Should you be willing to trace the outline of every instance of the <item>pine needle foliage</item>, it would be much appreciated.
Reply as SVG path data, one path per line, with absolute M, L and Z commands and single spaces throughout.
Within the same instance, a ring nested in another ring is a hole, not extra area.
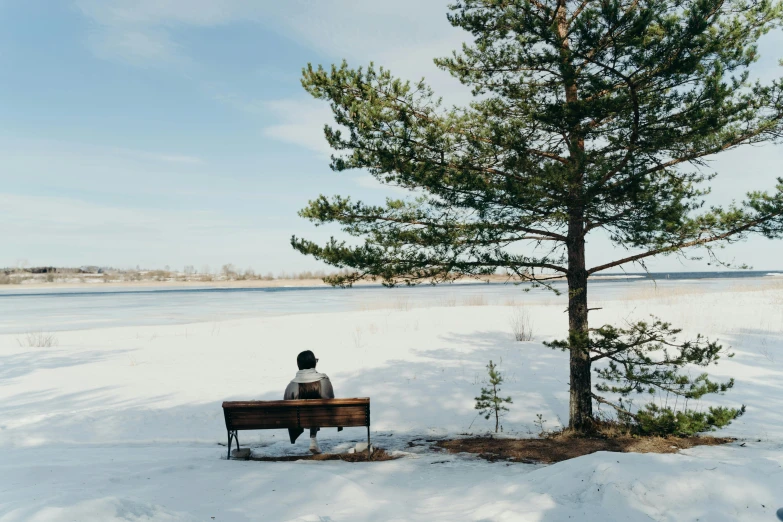
M 671 435 L 680 436 L 692 436 L 701 432 L 713 431 L 728 425 L 734 420 L 745 413 L 745 405 L 738 409 L 722 407 L 709 407 L 707 413 L 690 409 L 677 410 L 669 406 L 660 407 L 653 403 L 649 403 L 637 413 L 632 425 L 640 435 L 663 436 Z
M 504 272 L 513 280 L 551 287 L 553 277 L 565 277 L 568 284 L 570 396 L 570 429 L 589 430 L 593 418 L 587 289 L 590 275 L 630 263 L 642 265 L 653 256 L 677 255 L 719 263 L 718 248 L 756 234 L 771 238 L 783 237 L 783 177 L 770 190 L 749 192 L 742 201 L 723 207 L 705 206 L 713 173 L 707 161 L 720 153 L 750 144 L 779 143 L 783 138 L 783 80 L 762 83 L 749 77 L 750 66 L 758 60 L 757 40 L 782 24 L 783 4 L 776 0 L 459 0 L 450 6 L 449 22 L 467 32 L 469 41 L 459 51 L 434 62 L 471 89 L 475 101 L 464 107 L 446 107 L 423 80 L 411 84 L 372 64 L 354 69 L 347 64 L 303 68 L 302 84 L 309 94 L 330 104 L 336 125 L 325 126 L 325 138 L 335 152 L 330 165 L 336 171 L 363 169 L 385 184 L 415 191 L 422 196 L 373 205 L 342 196 L 317 196 L 299 215 L 319 225 L 335 223 L 356 242 L 333 239 L 322 245 L 293 236 L 290 244 L 300 252 L 350 272 L 325 279 L 333 285 L 347 286 L 361 279 L 381 280 L 384 285 L 434 283 Z M 608 237 L 617 250 L 632 249 L 626 256 L 595 266 L 586 265 L 588 238 L 596 234 Z
M 500 391 L 499 386 L 503 383 L 503 379 L 502 375 L 495 364 L 490 359 L 487 369 L 489 379 L 487 387 L 482 387 L 480 396 L 475 398 L 476 402 L 475 409 L 488 420 L 494 416 L 495 420 L 495 432 L 497 433 L 499 429 L 499 420 L 509 409 L 503 404 L 512 404 L 513 402 L 510 396 L 504 398 L 499 395 Z
M 614 394 L 622 398 L 616 404 L 593 392 L 593 399 L 616 410 L 620 420 L 630 425 L 640 434 L 689 436 L 702 431 L 709 431 L 724 427 L 744 413 L 745 408 L 709 408 L 706 413 L 687 408 L 688 401 L 697 400 L 708 394 L 723 394 L 734 386 L 734 378 L 721 382 L 712 381 L 704 371 L 693 377 L 689 370 L 695 367 L 707 367 L 718 363 L 722 355 L 730 358 L 735 355 L 715 341 L 709 341 L 699 334 L 694 340 L 678 341 L 680 330 L 654 317 L 651 322 L 641 321 L 620 329 L 609 324 L 590 331 L 589 350 L 591 362 L 606 362 L 593 370 L 601 381 L 595 385 L 596 391 Z M 660 406 L 651 401 L 636 413 L 630 411 L 631 401 L 622 401 L 633 394 L 645 394 L 653 399 L 665 396 L 676 399 L 675 406 Z M 568 340 L 543 343 L 551 348 L 569 350 Z

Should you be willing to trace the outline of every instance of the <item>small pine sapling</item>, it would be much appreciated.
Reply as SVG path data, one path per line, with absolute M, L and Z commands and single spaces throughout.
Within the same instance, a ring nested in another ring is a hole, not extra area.
M 513 404 L 511 397 L 499 397 L 500 390 L 499 386 L 503 383 L 503 377 L 491 359 L 487 367 L 489 379 L 489 387 L 482 387 L 480 396 L 475 398 L 476 402 L 475 407 L 487 420 L 494 415 L 496 423 L 495 426 L 495 433 L 497 433 L 499 428 L 499 418 L 506 412 L 510 410 L 502 404 Z
M 539 432 L 539 437 L 543 437 L 547 435 L 547 431 L 545 425 L 547 421 L 544 419 L 542 414 L 538 413 L 536 416 L 536 420 L 534 421 L 534 425 L 538 428 Z

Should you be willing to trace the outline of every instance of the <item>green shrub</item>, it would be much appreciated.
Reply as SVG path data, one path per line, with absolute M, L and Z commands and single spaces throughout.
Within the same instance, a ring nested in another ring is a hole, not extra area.
M 744 414 L 745 410 L 744 404 L 740 409 L 721 407 L 710 407 L 706 413 L 688 409 L 682 410 L 674 410 L 670 407 L 659 407 L 652 402 L 636 413 L 634 419 L 629 419 L 632 429 L 642 435 L 652 435 L 665 436 L 669 435 L 682 436 L 692 436 L 698 433 L 712 431 L 727 426 L 734 420 Z
M 622 328 L 607 324 L 590 330 L 588 344 L 591 363 L 605 361 L 604 365 L 596 366 L 593 371 L 599 379 L 595 386 L 596 391 L 619 395 L 617 403 L 593 392 L 593 399 L 614 409 L 618 423 L 634 433 L 642 435 L 668 435 L 687 436 L 724 427 L 744 413 L 745 408 L 710 408 L 705 412 L 687 409 L 688 401 L 697 400 L 708 394 L 723 394 L 732 389 L 735 383 L 733 377 L 724 382 L 712 380 L 707 373 L 694 374 L 693 369 L 700 367 L 706 368 L 715 364 L 723 357 L 731 358 L 734 354 L 717 342 L 698 334 L 694 339 L 683 340 L 679 338 L 681 330 L 653 316 L 652 322 L 640 321 L 628 324 Z M 643 393 L 658 401 L 647 404 L 634 414 L 630 409 L 632 401 L 629 396 Z M 570 340 L 558 340 L 544 343 L 554 349 L 570 350 Z M 684 408 L 660 407 L 671 395 L 683 401 Z

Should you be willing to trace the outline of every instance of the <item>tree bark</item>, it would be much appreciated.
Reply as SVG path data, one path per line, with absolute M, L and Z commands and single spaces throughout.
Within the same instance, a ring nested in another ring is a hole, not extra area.
M 569 221 L 567 239 L 568 263 L 567 279 L 568 283 L 569 344 L 570 352 L 570 397 L 569 428 L 581 432 L 589 432 L 593 429 L 591 370 L 589 343 L 587 294 L 588 273 L 586 268 L 585 247 L 584 166 L 584 156 L 585 148 L 583 131 L 577 111 L 579 96 L 576 74 L 571 62 L 570 44 L 568 38 L 567 11 L 565 1 L 559 4 L 556 16 L 558 34 L 560 38 L 561 71 L 563 75 L 569 132 L 568 137 L 570 179 L 569 200 Z
M 497 392 L 497 385 L 493 384 L 493 397 L 495 409 L 496 425 L 495 429 L 495 433 L 499 432 L 498 431 L 499 423 L 499 410 L 500 404 L 498 403 Z
M 589 350 L 588 310 L 587 299 L 587 273 L 585 261 L 585 237 L 574 230 L 573 241 L 569 241 L 568 250 L 569 271 L 567 276 L 568 288 L 569 337 L 570 353 L 570 397 L 569 428 L 581 432 L 591 431 L 593 427 L 591 369 Z M 572 215 L 570 228 L 581 229 L 583 225 L 583 218 Z

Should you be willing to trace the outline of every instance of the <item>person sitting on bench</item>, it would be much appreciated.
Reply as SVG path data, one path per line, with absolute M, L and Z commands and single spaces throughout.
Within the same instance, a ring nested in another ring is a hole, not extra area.
M 294 378 L 287 387 L 284 394 L 284 400 L 311 399 L 334 399 L 334 393 L 332 385 L 327 375 L 317 372 L 315 368 L 318 361 L 312 351 L 308 350 L 298 354 L 297 363 L 299 370 Z M 310 451 L 315 454 L 321 453 L 316 437 L 320 427 L 310 427 Z M 289 429 L 290 442 L 294 444 L 296 440 L 303 432 L 303 428 L 295 429 Z M 343 429 L 338 427 L 338 431 Z

